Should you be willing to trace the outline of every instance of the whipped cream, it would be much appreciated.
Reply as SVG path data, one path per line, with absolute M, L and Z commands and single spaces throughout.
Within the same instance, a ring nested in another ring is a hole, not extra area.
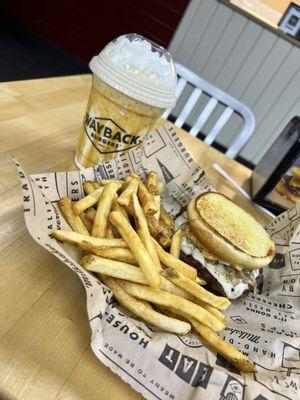
M 175 93 L 177 81 L 177 77 L 174 63 L 168 51 L 139 35 L 135 34 L 129 34 L 118 37 L 107 45 L 97 56 L 93 57 L 89 65 L 93 73 L 99 78 L 121 92 L 133 98 L 141 101 L 147 104 L 162 108 L 168 108 L 174 106 L 176 102 L 176 98 Z
M 145 40 L 133 39 L 135 40 L 130 40 L 128 36 L 121 36 L 109 43 L 104 49 L 101 54 L 101 57 L 107 61 L 113 67 L 129 77 L 133 77 L 141 81 L 149 82 L 160 89 L 175 90 L 176 84 L 176 80 L 174 83 L 174 76 L 171 63 L 167 59 L 165 55 L 157 51 L 153 51 L 151 43 Z

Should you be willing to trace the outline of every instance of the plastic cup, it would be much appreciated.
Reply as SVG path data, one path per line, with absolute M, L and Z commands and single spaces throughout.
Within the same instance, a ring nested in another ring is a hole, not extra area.
M 98 56 L 93 57 L 90 63 L 90 67 L 93 73 L 91 90 L 75 156 L 75 162 L 78 168 L 86 168 L 114 158 L 119 154 L 141 146 L 145 138 L 154 125 L 167 108 L 173 107 L 176 101 L 175 92 L 177 78 L 174 64 L 168 52 L 163 48 L 143 37 L 135 34 L 129 34 L 121 36 L 108 44 Z

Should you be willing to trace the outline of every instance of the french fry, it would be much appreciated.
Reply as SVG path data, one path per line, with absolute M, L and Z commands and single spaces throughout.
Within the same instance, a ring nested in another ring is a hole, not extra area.
M 251 360 L 241 353 L 230 344 L 221 339 L 213 330 L 199 322 L 193 318 L 188 318 L 188 320 L 192 325 L 193 329 L 200 335 L 201 339 L 206 345 L 219 354 L 227 360 L 239 370 L 246 373 L 252 373 L 256 372 L 255 366 Z
M 179 259 L 180 255 L 182 238 L 182 230 L 180 229 L 178 229 L 174 234 L 171 241 L 170 252 L 170 254 L 174 257 Z
M 181 297 L 187 300 L 192 301 L 193 301 L 194 297 L 190 294 L 184 290 L 175 285 L 163 276 L 160 278 L 162 279 L 162 283 L 161 290 L 163 290 L 170 293 Z
M 160 216 L 160 209 L 161 205 L 160 198 L 160 193 L 158 189 L 157 182 L 157 173 L 152 171 L 151 170 L 148 174 L 146 183 L 146 187 L 153 198 L 154 201 L 157 207 L 157 211 L 154 215 L 157 220 L 159 220 Z
M 165 209 L 161 204 L 161 208 L 160 219 L 167 228 L 173 232 L 175 223 L 173 218 L 172 217 Z
M 162 289 L 166 291 L 177 295 L 181 297 L 191 301 L 194 303 L 199 305 L 215 316 L 217 318 L 225 325 L 227 324 L 227 320 L 224 314 L 216 308 L 196 298 L 186 291 L 181 289 L 173 284 L 173 283 L 169 281 L 163 276 L 162 277 Z M 161 307 L 161 309 L 169 315 L 167 311 L 168 310 Z M 165 281 L 169 282 L 170 286 L 167 285 Z M 136 283 L 143 283 L 141 282 L 137 282 L 136 280 Z
M 88 195 L 90 194 L 100 187 L 100 186 L 97 182 L 91 181 L 87 181 L 83 183 L 83 188 L 85 193 Z
M 162 264 L 168 267 L 173 268 L 180 272 L 187 277 L 193 280 L 195 280 L 197 276 L 197 272 L 196 269 L 187 264 L 180 260 L 174 257 L 170 254 L 165 251 L 154 239 L 152 239 L 155 245 L 156 250 L 159 258 Z
M 119 183 L 121 185 L 125 184 L 124 183 L 124 181 L 123 180 L 115 179 L 102 179 L 100 183 L 104 186 L 112 182 Z
M 72 204 L 70 200 L 68 198 L 64 197 L 58 201 L 58 205 L 64 217 L 72 229 L 76 232 L 89 236 L 89 233 L 79 216 L 75 215 L 72 208 Z
M 84 197 L 74 204 L 73 205 L 73 210 L 75 215 L 79 215 L 87 209 L 91 207 L 97 203 L 98 202 L 103 190 L 103 187 L 100 187 L 92 192 L 88 195 Z
M 83 258 L 91 256 L 88 259 L 91 264 L 99 264 L 99 258 L 107 258 L 114 261 L 118 261 L 124 263 L 136 266 L 138 264 L 132 253 L 129 249 L 124 248 L 108 247 L 96 248 L 85 242 L 83 246 L 85 250 L 93 253 L 86 256 Z M 94 255 L 99 256 L 94 258 Z M 127 279 L 125 278 L 119 277 L 122 279 Z M 146 282 L 146 277 L 145 280 Z
M 112 226 L 109 224 L 107 224 L 105 237 L 108 238 L 112 239 L 113 238 L 115 237 L 113 231 Z
M 141 269 L 125 261 L 108 260 L 102 257 L 98 257 L 90 254 L 83 257 L 81 261 L 81 265 L 86 269 L 93 272 L 137 283 L 148 285 L 148 282 L 144 274 Z M 162 289 L 168 292 L 187 299 L 190 300 L 194 297 L 179 288 L 169 281 L 166 278 L 162 277 Z M 125 252 L 130 250 L 125 249 L 114 249 L 117 250 L 117 254 L 109 254 L 121 260 L 120 253 L 122 257 L 121 251 L 122 250 Z M 102 253 L 105 254 L 105 251 Z
M 143 209 L 146 216 L 149 215 L 153 215 L 158 212 L 158 211 L 157 207 L 153 198 L 150 194 L 146 187 L 141 180 L 139 180 L 138 193 L 138 197 Z
M 96 256 L 97 255 L 88 254 L 82 258 L 81 263 L 82 266 L 89 271 L 105 275 L 112 277 L 139 283 L 147 285 L 147 280 L 141 269 L 133 265 L 126 262 L 114 260 L 107 258 Z M 128 250 L 126 249 L 118 249 L 121 250 Z
M 160 244 L 163 248 L 170 247 L 171 243 L 172 233 L 162 222 L 157 220 L 155 216 L 156 215 L 146 215 L 146 218 L 150 233 Z
M 132 203 L 133 207 L 136 226 L 136 229 L 139 236 L 147 250 L 155 266 L 157 272 L 160 273 L 162 269 L 159 258 L 156 251 L 155 246 L 152 240 L 144 213 L 141 207 L 136 194 L 132 194 Z
M 182 298 L 173 294 L 166 292 L 162 290 L 157 290 L 138 284 L 126 281 L 118 281 L 125 291 L 131 295 L 140 299 L 145 300 L 158 305 L 176 310 L 179 315 L 183 314 L 195 319 L 200 322 L 201 322 L 212 329 L 217 332 L 221 331 L 226 326 L 213 315 L 200 306 L 195 304 L 188 300 Z
M 182 286 L 186 285 L 187 287 L 192 286 L 206 285 L 206 281 L 203 279 L 198 277 L 196 278 L 198 283 L 196 283 L 196 280 L 193 280 L 187 277 L 183 274 L 174 268 L 169 267 L 167 266 L 163 266 L 163 270 L 162 273 L 167 279 L 171 280 L 178 281 L 179 284 L 177 284 L 178 287 L 182 287 Z M 191 292 L 189 290 L 185 289 L 183 289 L 189 292 Z M 198 296 L 193 295 L 196 297 Z
M 92 227 L 92 223 L 86 215 L 85 213 L 81 213 L 83 214 L 79 214 L 81 215 L 79 216 L 84 225 L 90 234 Z
M 132 195 L 137 193 L 139 183 L 137 179 L 133 177 L 128 176 L 125 181 L 126 184 L 127 182 L 127 185 L 125 189 L 120 195 L 117 200 L 118 204 L 125 207 L 128 207 L 130 203 Z
M 91 246 L 95 248 L 109 247 L 128 248 L 127 243 L 122 239 L 114 239 L 100 238 L 96 238 L 72 231 L 56 230 L 52 232 L 52 236 L 59 241 L 80 247 L 84 249 L 84 243 L 88 243 Z
M 111 212 L 110 215 L 109 220 L 112 224 L 119 232 L 123 239 L 125 240 L 133 254 L 146 277 L 151 287 L 156 288 L 160 288 L 161 284 L 161 277 L 155 265 L 143 243 L 138 235 L 123 215 L 119 212 Z
M 146 182 L 146 187 L 151 195 L 158 195 L 159 193 L 159 191 L 157 185 L 157 173 L 153 171 L 150 171 L 148 174 Z
M 160 216 L 161 200 L 159 193 L 158 195 L 153 195 L 153 198 L 154 202 L 156 205 L 158 211 L 154 214 L 154 217 L 159 221 Z
M 92 208 L 88 208 L 85 212 L 86 217 L 89 221 L 93 222 L 96 214 L 96 210 L 95 209 L 91 207 Z
M 170 332 L 174 333 L 178 335 L 183 335 L 187 334 L 190 330 L 190 324 L 183 321 L 168 317 L 154 310 L 148 304 L 146 307 L 145 303 L 138 300 L 131 296 L 119 285 L 118 281 L 111 278 L 103 278 L 104 282 L 112 291 L 114 295 L 118 302 L 125 308 L 139 317 L 143 320 L 155 326 L 164 331 Z
M 227 321 L 227 320 L 224 314 L 215 307 L 197 298 L 194 298 L 193 301 L 194 302 L 204 308 L 212 314 L 216 316 L 220 321 L 226 325 Z
M 170 267 L 164 267 L 163 274 L 165 277 L 177 286 L 185 290 L 196 297 L 210 305 L 217 308 L 221 310 L 226 310 L 231 303 L 227 298 L 221 296 L 217 296 L 202 287 L 194 281 L 184 276 L 184 275 Z
M 213 351 L 219 354 L 226 359 L 239 370 L 246 373 L 251 373 L 256 372 L 255 365 L 246 356 L 241 353 L 230 344 L 221 339 L 218 334 L 211 329 L 196 320 L 195 319 L 181 313 L 181 315 L 177 314 L 176 310 L 172 310 L 165 307 L 158 306 L 158 309 L 162 311 L 165 314 L 173 318 L 182 318 L 187 322 L 191 323 L 193 331 L 199 335 L 202 342 L 206 345 Z
M 123 206 L 119 205 L 117 201 L 118 197 L 119 196 L 116 196 L 113 201 L 111 211 L 114 211 L 121 212 L 124 217 L 125 217 L 128 222 L 130 222 L 129 216 L 126 210 Z
M 139 176 L 135 173 L 133 173 L 133 172 L 128 175 L 132 177 L 133 177 L 139 180 L 140 180 Z
M 165 187 L 165 184 L 162 182 L 160 180 L 157 184 L 157 186 L 159 193 L 161 193 Z
M 121 187 L 120 183 L 112 182 L 106 185 L 105 185 L 98 202 L 97 210 L 93 224 L 91 235 L 98 238 L 105 237 L 107 224 L 108 222 L 108 218 L 111 208 L 113 199 L 116 194 L 117 190 Z

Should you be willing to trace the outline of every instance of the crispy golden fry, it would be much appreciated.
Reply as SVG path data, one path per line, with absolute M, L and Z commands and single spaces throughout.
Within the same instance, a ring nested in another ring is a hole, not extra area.
M 159 243 L 159 244 L 165 248 L 170 247 L 171 243 L 171 239 L 173 234 L 173 232 L 167 228 L 166 227 L 162 222 L 157 220 L 155 216 L 156 215 L 146 215 L 146 218 L 150 233 Z
M 175 223 L 173 218 L 165 209 L 161 204 L 161 209 L 160 220 L 167 228 L 173 232 L 174 231 L 174 227 Z
M 160 216 L 160 209 L 161 205 L 160 198 L 160 193 L 158 189 L 157 174 L 156 172 L 150 171 L 148 174 L 147 180 L 146 183 L 146 187 L 153 198 L 154 202 L 155 203 L 157 208 L 157 212 L 154 215 L 157 220 L 159 220 Z
M 164 267 L 163 273 L 165 277 L 177 286 L 183 289 L 191 294 L 197 298 L 207 303 L 208 304 L 221 310 L 226 310 L 231 303 L 227 298 L 221 296 L 217 296 L 207 290 L 194 281 L 184 276 L 184 275 L 170 267 Z M 202 284 L 206 281 L 202 280 Z
M 88 195 L 90 194 L 100 187 L 100 186 L 97 182 L 91 181 L 87 181 L 83 183 L 83 188 L 85 193 Z
M 156 205 L 158 211 L 154 214 L 154 216 L 159 222 L 160 217 L 161 201 L 160 195 L 156 195 L 154 196 L 153 197 L 154 201 Z
M 110 239 L 114 238 L 114 235 L 112 227 L 110 224 L 107 224 L 106 232 L 105 236 L 106 238 L 110 238 Z
M 121 250 L 125 252 L 130 250 L 124 249 L 116 249 L 116 255 L 111 253 L 107 255 L 115 257 L 114 261 L 113 259 L 108 260 L 102 257 L 98 257 L 90 254 L 83 257 L 81 261 L 81 265 L 88 270 L 96 273 L 105 275 L 145 285 L 148 285 L 148 282 L 144 274 L 141 269 L 127 262 L 126 261 L 122 262 L 123 255 Z M 169 281 L 166 278 L 162 277 L 162 289 L 168 292 L 187 299 L 190 300 L 194 297 L 179 288 Z M 103 254 L 107 253 L 104 250 Z M 118 257 L 120 261 L 116 260 Z M 109 249 L 103 249 L 106 250 L 111 250 Z
M 190 330 L 190 325 L 183 321 L 168 317 L 154 310 L 148 304 L 146 307 L 145 303 L 138 300 L 131 296 L 120 286 L 118 282 L 112 278 L 103 278 L 104 282 L 112 291 L 114 295 L 118 302 L 125 308 L 139 317 L 143 320 L 155 326 L 164 331 L 170 332 L 174 333 L 178 335 L 183 335 L 187 334 Z
M 160 273 L 162 269 L 161 266 L 160 261 L 150 234 L 147 223 L 142 207 L 141 207 L 136 194 L 132 194 L 132 202 L 135 219 L 135 223 L 137 232 L 139 236 L 147 250 L 155 266 L 157 272 Z
M 170 293 L 181 297 L 190 301 L 194 300 L 193 299 L 193 296 L 189 294 L 189 293 L 175 285 L 163 276 L 162 277 L 162 283 L 161 290 L 163 290 Z
M 182 230 L 180 229 L 178 229 L 174 234 L 171 241 L 170 252 L 170 254 L 174 257 L 179 259 L 180 255 L 182 238 Z
M 73 205 L 73 210 L 75 215 L 79 215 L 87 209 L 91 207 L 97 203 L 102 193 L 103 189 L 102 187 L 95 190 L 88 195 L 84 197 L 74 204 Z
M 112 182 L 106 185 L 105 185 L 98 202 L 97 210 L 93 224 L 91 235 L 98 238 L 105 237 L 109 214 L 111 209 L 112 203 L 117 191 L 121 187 L 120 183 Z
M 92 223 L 86 215 L 85 213 L 81 213 L 83 214 L 79 214 L 81 215 L 79 216 L 84 225 L 90 234 L 92 227 Z
M 192 325 L 193 329 L 200 335 L 201 339 L 206 345 L 219 354 L 227 360 L 239 370 L 246 373 L 252 373 L 256 372 L 255 366 L 251 360 L 241 353 L 230 344 L 221 339 L 213 330 L 199 322 L 193 318 L 188 318 L 188 320 Z
M 79 216 L 75 215 L 72 208 L 72 204 L 70 200 L 68 198 L 64 197 L 58 201 L 58 204 L 59 208 L 67 222 L 74 231 L 82 234 L 85 235 L 89 236 L 89 233 Z
M 85 212 L 86 218 L 91 222 L 93 222 L 96 214 L 96 210 L 95 209 L 91 207 L 92 208 L 88 208 Z
M 123 215 L 119 212 L 111 212 L 109 219 L 113 226 L 118 230 L 122 237 L 127 243 L 134 256 L 138 262 L 148 281 L 151 287 L 156 288 L 160 288 L 161 284 L 161 277 L 158 271 L 156 266 L 150 256 L 146 248 L 142 242 L 140 238 Z
M 171 280 L 178 281 L 179 284 L 177 286 L 181 287 L 185 285 L 187 285 L 187 287 L 193 286 L 194 287 L 201 285 L 206 285 L 206 281 L 201 278 L 195 278 L 197 279 L 198 283 L 196 283 L 196 280 L 193 280 L 187 277 L 183 274 L 174 268 L 170 267 L 164 265 L 162 273 L 167 279 Z M 190 293 L 190 289 L 183 289 Z M 198 296 L 193 295 L 196 297 Z
M 129 216 L 125 208 L 125 207 L 122 206 L 118 204 L 117 199 L 118 201 L 118 196 L 116 196 L 113 201 L 111 211 L 114 211 L 121 212 L 124 217 L 125 217 L 128 222 L 130 222 Z
M 96 238 L 79 233 L 71 231 L 56 230 L 52 232 L 52 236 L 59 241 L 63 242 L 80 247 L 84 249 L 85 244 L 87 243 L 92 247 L 96 249 L 104 247 L 109 247 L 128 248 L 127 243 L 122 239 L 114 239 L 100 238 Z
M 251 373 L 256 372 L 255 364 L 250 360 L 231 345 L 226 342 L 220 338 L 218 334 L 211 329 L 196 320 L 195 319 L 181 313 L 181 315 L 177 314 L 176 310 L 172 310 L 165 307 L 158 306 L 158 309 L 168 316 L 175 318 L 183 318 L 184 321 L 190 322 L 192 326 L 192 330 L 199 335 L 201 339 L 211 350 L 216 352 L 226 359 L 239 370 L 246 373 Z
M 125 184 L 124 183 L 124 181 L 123 180 L 115 179 L 103 179 L 99 182 L 102 183 L 100 184 L 104 186 L 112 182 L 115 182 L 120 184 L 121 185 Z
M 148 174 L 146 183 L 146 187 L 151 195 L 159 195 L 159 191 L 157 185 L 157 173 L 153 171 L 150 171 Z
M 157 187 L 160 194 L 163 190 L 165 186 L 166 185 L 162 182 L 160 180 L 157 184 Z
M 224 314 L 215 307 L 197 298 L 194 298 L 193 301 L 194 302 L 204 308 L 212 314 L 216 316 L 220 321 L 226 325 L 227 324 L 227 320 Z
M 119 281 L 121 286 L 123 287 L 125 291 L 133 296 L 150 302 L 165 307 L 171 308 L 175 310 L 180 315 L 183 313 L 190 316 L 191 318 L 195 318 L 197 321 L 201 322 L 212 329 L 217 332 L 221 331 L 225 327 L 223 323 L 210 313 L 200 306 L 195 304 L 188 300 L 182 298 L 176 295 L 166 292 L 162 290 L 157 290 L 138 284 L 126 281 Z
M 91 246 L 90 245 L 85 243 L 85 250 L 92 252 L 94 254 L 89 254 L 88 256 L 84 256 L 86 257 L 91 256 L 88 259 L 90 263 L 98 263 L 99 258 L 106 258 L 114 261 L 118 261 L 123 263 L 128 264 L 135 266 L 138 265 L 138 264 L 130 250 L 125 248 L 121 248 L 111 247 L 113 248 L 105 247 L 95 249 L 95 247 Z M 98 256 L 99 257 L 94 257 L 94 255 Z M 120 278 L 125 279 L 127 278 L 124 278 L 120 277 Z
M 148 283 L 145 276 L 140 268 L 129 263 L 108 258 L 102 257 L 97 256 L 92 254 L 88 254 L 81 259 L 81 265 L 86 269 L 90 271 L 120 279 L 127 280 L 140 283 L 144 285 Z M 128 250 L 126 249 L 117 249 L 120 250 Z
M 218 309 L 196 298 L 192 295 L 186 291 L 176 286 L 162 275 L 162 287 L 161 289 L 166 291 L 177 295 L 194 303 L 199 305 L 204 308 L 209 312 L 219 319 L 222 323 L 226 325 L 227 324 L 227 320 L 225 316 Z M 138 283 L 143 283 L 141 282 L 140 282 L 128 279 L 130 281 Z M 166 283 L 168 281 L 169 285 Z
M 153 198 L 150 194 L 146 187 L 141 180 L 139 180 L 138 195 L 139 200 L 142 207 L 146 216 L 151 215 L 153 215 L 158 212 L 158 211 L 157 207 Z
M 116 229 L 108 222 L 106 232 L 106 237 L 109 238 L 121 238 L 121 237 Z
M 118 204 L 125 207 L 128 207 L 130 203 L 132 194 L 136 194 L 138 189 L 139 181 L 135 178 L 130 176 L 126 178 L 125 183 L 127 183 L 127 185 L 125 189 L 120 195 L 117 200 Z
M 187 277 L 193 280 L 195 280 L 197 276 L 197 272 L 196 269 L 187 264 L 180 260 L 174 257 L 170 254 L 165 251 L 154 239 L 152 239 L 155 245 L 156 250 L 160 260 L 162 264 L 168 267 L 173 268 L 180 272 Z
M 132 172 L 132 173 L 129 174 L 129 176 L 136 178 L 140 180 L 139 176 L 136 174 Z

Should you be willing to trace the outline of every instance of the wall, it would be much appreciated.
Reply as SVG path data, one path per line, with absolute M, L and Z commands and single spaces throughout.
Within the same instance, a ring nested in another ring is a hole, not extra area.
M 290 119 L 296 115 L 300 115 L 300 49 L 282 38 L 216 0 L 192 0 L 189 5 L 175 33 L 170 45 L 170 50 L 176 61 L 185 65 L 206 79 L 245 103 L 254 113 L 256 120 L 256 129 L 253 136 L 241 154 L 244 158 L 256 164 Z M 237 130 L 238 126 L 236 121 L 229 122 L 220 136 L 220 142 L 227 146 Z
M 53 0 L 49 1 L 33 0 L 1 0 L 0 5 L 0 15 L 27 28 L 84 61 L 88 62 L 94 54 L 99 52 L 110 40 L 122 34 L 134 32 L 145 36 L 167 47 L 187 5 L 190 0 L 154 0 L 142 2 L 138 0 L 109 0 L 105 1 L 97 0 L 84 1 L 80 0 Z

